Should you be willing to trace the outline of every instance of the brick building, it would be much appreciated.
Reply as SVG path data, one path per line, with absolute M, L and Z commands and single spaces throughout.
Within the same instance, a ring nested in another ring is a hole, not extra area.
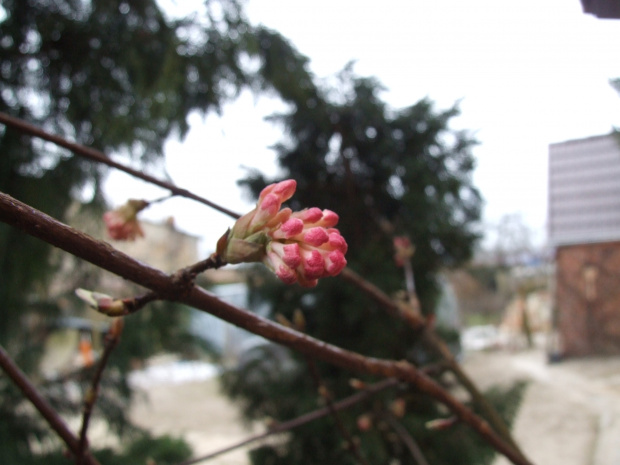
M 617 135 L 612 134 L 551 144 L 549 148 L 549 210 L 548 223 L 550 244 L 554 247 L 556 260 L 555 301 L 558 330 L 563 354 L 569 356 L 620 353 L 620 141 Z

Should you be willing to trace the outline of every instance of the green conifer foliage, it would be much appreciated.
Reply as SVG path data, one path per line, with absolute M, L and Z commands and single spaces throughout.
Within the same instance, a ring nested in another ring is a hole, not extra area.
M 41 127 L 54 134 L 112 154 L 123 154 L 145 167 L 162 156 L 164 141 L 171 136 L 183 136 L 188 129 L 188 113 L 217 111 L 224 100 L 232 98 L 247 78 L 240 65 L 251 33 L 235 0 L 208 1 L 208 16 L 179 19 L 168 17 L 155 0 L 122 1 L 116 0 L 7 0 L 0 4 L 0 111 Z M 41 383 L 37 370 L 43 342 L 54 318 L 63 312 L 49 294 L 48 284 L 59 263 L 50 259 L 51 246 L 0 223 L 0 342 L 24 370 Z M 104 204 L 100 184 L 106 169 L 57 147 L 0 125 L 0 190 L 63 221 L 73 201 L 85 198 L 91 214 L 100 219 Z M 164 304 L 152 307 L 125 326 L 125 340 L 134 353 L 118 351 L 112 357 L 113 370 L 127 371 L 132 357 L 140 359 L 162 349 L 178 349 L 191 339 L 180 330 L 186 316 L 177 308 Z M 4 376 L 0 376 L 0 463 L 27 463 L 31 454 L 30 444 L 50 433 L 36 412 L 17 408 L 20 396 Z M 121 431 L 126 419 L 128 389 L 123 376 L 105 377 L 97 413 L 104 413 L 113 426 Z M 42 393 L 61 411 L 80 412 L 80 402 L 70 402 L 61 385 L 42 387 Z M 74 270 L 86 280 L 95 270 L 81 265 Z M 91 372 L 82 373 L 77 379 L 84 387 L 89 383 Z
M 275 147 L 284 178 L 295 178 L 299 188 L 288 204 L 294 210 L 316 206 L 333 210 L 341 216 L 338 227 L 348 244 L 347 260 L 351 268 L 392 295 L 405 288 L 403 270 L 394 264 L 392 237 L 406 234 L 417 248 L 413 260 L 418 294 L 425 312 L 431 314 L 438 296 L 437 273 L 444 267 L 457 265 L 468 259 L 477 238 L 476 223 L 480 215 L 480 195 L 472 183 L 474 138 L 466 131 L 455 131 L 449 126 L 459 109 L 438 110 L 429 98 L 402 109 L 390 109 L 381 99 L 382 86 L 374 79 L 358 77 L 348 65 L 330 87 L 314 85 L 310 74 L 304 74 L 305 89 L 288 93 L 291 111 L 271 118 L 283 127 L 287 136 Z M 409 360 L 423 365 L 430 361 L 430 355 L 419 342 L 417 333 L 387 314 L 361 292 L 338 278 L 323 279 L 315 289 L 287 286 L 256 277 L 255 299 L 269 302 L 274 314 L 282 314 L 290 319 L 297 308 L 305 314 L 307 334 L 372 357 Z M 441 408 L 433 400 L 410 389 L 395 389 L 342 414 L 345 426 L 361 438 L 361 450 L 371 464 L 416 463 L 389 425 L 390 405 L 398 398 L 406 400 L 406 416 L 398 420 L 412 434 L 431 464 L 475 463 L 479 449 L 460 447 L 472 439 L 464 428 L 439 436 L 424 429 L 424 422 L 443 416 Z M 283 363 L 271 364 L 265 355 L 229 374 L 224 382 L 228 393 L 243 402 L 245 414 L 250 418 L 289 419 L 316 408 L 320 396 L 304 359 L 290 352 Z M 251 455 L 254 465 L 281 464 L 359 463 L 342 447 L 343 439 L 330 417 L 292 431 L 283 444 L 258 448 Z M 349 379 L 354 375 L 324 364 L 317 364 L 321 378 L 336 399 L 350 395 Z M 256 194 L 270 181 L 255 172 L 242 182 Z M 371 431 L 359 431 L 356 419 L 367 412 L 374 419 Z M 296 60 L 293 54 L 277 53 L 270 60 Z M 273 39 L 264 54 L 280 44 Z M 305 66 L 304 57 L 298 57 L 301 69 Z

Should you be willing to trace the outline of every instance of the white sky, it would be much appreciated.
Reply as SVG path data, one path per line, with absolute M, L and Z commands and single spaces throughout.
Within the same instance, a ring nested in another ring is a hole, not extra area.
M 607 133 L 615 125 L 620 127 L 620 96 L 608 85 L 609 78 L 620 77 L 620 20 L 601 20 L 582 12 L 579 0 L 524 0 L 511 2 L 492 0 L 424 0 L 368 2 L 345 0 L 331 1 L 249 0 L 245 8 L 252 23 L 261 23 L 284 34 L 302 54 L 310 57 L 310 68 L 319 79 L 339 72 L 350 60 L 356 60 L 355 73 L 376 77 L 388 88 L 382 97 L 394 108 L 407 107 L 426 95 L 437 102 L 438 108 L 445 109 L 461 98 L 462 116 L 454 121 L 454 127 L 472 129 L 481 143 L 474 151 L 478 161 L 474 181 L 485 199 L 484 222 L 491 229 L 504 214 L 520 213 L 539 243 L 545 240 L 547 193 L 547 152 L 549 143 Z M 278 103 L 262 97 L 256 102 L 250 94 L 243 94 L 239 101 L 226 107 L 223 117 L 191 118 L 192 128 L 185 141 L 170 141 L 166 147 L 167 168 L 176 184 L 241 213 L 253 207 L 242 195 L 235 181 L 243 176 L 242 164 L 273 175 L 277 172 L 273 154 L 267 147 L 280 139 L 280 130 L 263 121 L 263 117 L 278 108 Z M 232 222 L 227 217 L 189 200 L 177 199 L 150 208 L 145 217 L 157 220 L 173 214 L 180 229 L 205 238 L 204 251 L 213 250 L 215 242 Z M 114 206 L 129 197 L 157 198 L 162 192 L 120 175 L 113 175 L 107 187 Z

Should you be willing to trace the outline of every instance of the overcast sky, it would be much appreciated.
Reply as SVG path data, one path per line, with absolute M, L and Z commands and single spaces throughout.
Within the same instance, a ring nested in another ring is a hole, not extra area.
M 368 2 L 344 0 L 331 1 L 249 0 L 245 8 L 252 23 L 261 23 L 284 34 L 300 52 L 309 57 L 311 71 L 320 78 L 335 74 L 353 59 L 357 74 L 375 76 L 387 87 L 383 97 L 393 108 L 405 107 L 428 95 L 441 108 L 447 108 L 460 99 L 461 117 L 454 121 L 454 127 L 472 129 L 481 143 L 474 151 L 478 161 L 474 179 L 485 200 L 484 223 L 491 229 L 504 214 L 520 213 L 539 243 L 545 239 L 547 195 L 547 152 L 549 143 L 607 133 L 615 126 L 620 126 L 620 96 L 609 86 L 609 78 L 620 77 L 620 20 L 601 20 L 582 12 L 579 0 L 525 0 L 510 2 L 491 0 L 424 0 Z M 238 212 L 252 208 L 234 182 L 245 174 L 241 166 L 255 167 L 269 174 L 276 174 L 274 155 L 267 147 L 280 139 L 280 131 L 263 121 L 263 116 L 278 108 L 277 102 L 243 93 L 239 101 L 226 107 L 223 117 L 191 118 L 192 128 L 186 140 L 168 142 L 166 152 L 168 170 L 176 183 Z M 145 216 L 154 219 L 174 215 L 181 230 L 205 237 L 204 250 L 212 250 L 215 241 L 232 222 L 226 217 L 187 200 L 176 199 L 151 209 Z M 112 203 L 118 204 L 128 197 L 156 198 L 160 192 L 116 174 L 108 183 Z

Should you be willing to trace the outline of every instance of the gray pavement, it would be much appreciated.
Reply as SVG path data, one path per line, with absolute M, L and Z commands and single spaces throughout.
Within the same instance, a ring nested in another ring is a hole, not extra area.
M 504 352 L 469 354 L 465 360 L 464 367 L 483 388 L 495 384 L 508 383 L 517 379 L 526 379 L 530 381 L 513 427 L 513 435 L 528 458 L 536 465 L 620 465 L 620 357 L 574 359 L 548 365 L 543 351 L 535 350 L 512 353 Z M 510 462 L 503 457 L 498 457 L 493 465 L 504 465 Z

